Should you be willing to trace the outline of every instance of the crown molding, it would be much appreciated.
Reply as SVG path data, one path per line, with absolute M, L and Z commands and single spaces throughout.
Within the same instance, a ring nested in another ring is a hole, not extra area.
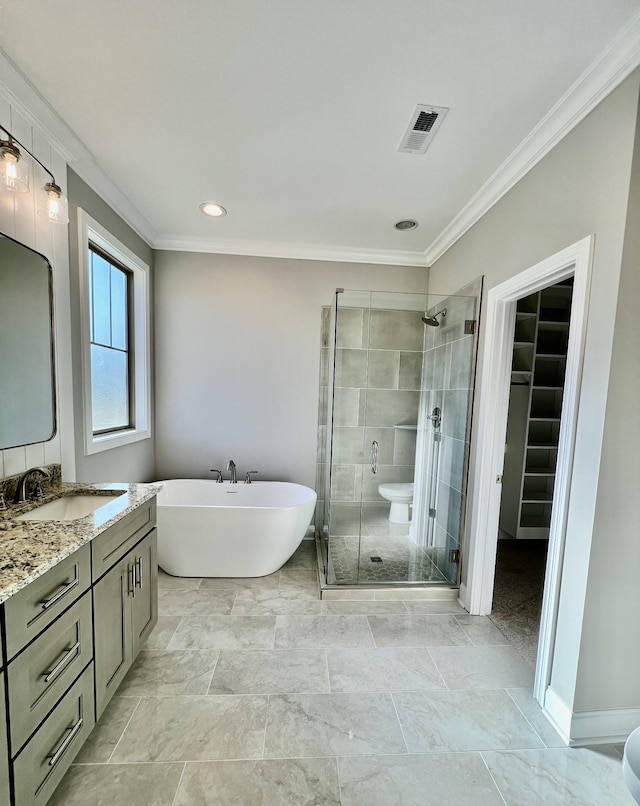
M 424 259 L 425 265 L 431 266 L 518 182 L 561 140 L 579 123 L 640 64 L 640 13 L 621 33 L 582 74 L 464 207 L 459 212 L 425 251 Z
M 63 157 L 69 167 L 84 181 L 152 247 L 157 234 L 151 225 L 100 167 L 88 148 L 28 80 L 4 52 L 0 49 L 0 93 L 20 114 L 31 126 L 40 130 L 47 138 L 52 147 Z
M 428 267 L 432 265 L 483 216 L 561 140 L 640 64 L 640 13 L 581 75 L 538 124 L 443 230 L 424 252 L 407 252 L 250 241 L 202 241 L 171 236 L 160 237 L 149 222 L 99 166 L 91 152 L 6 55 L 0 49 L 0 93 L 32 125 L 44 132 L 51 144 L 82 179 L 153 248 L 171 251 L 187 251 L 267 257 Z
M 399 266 L 426 267 L 424 252 L 406 252 L 387 250 L 372 250 L 344 247 L 325 247 L 296 244 L 252 241 L 201 241 L 194 239 L 185 239 L 177 237 L 157 239 L 153 245 L 157 250 L 228 254 L 261 257 L 304 260 L 366 263 Z

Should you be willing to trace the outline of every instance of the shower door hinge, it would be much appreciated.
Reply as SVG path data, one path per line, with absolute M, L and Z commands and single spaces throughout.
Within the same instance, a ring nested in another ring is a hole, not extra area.
M 464 327 L 464 335 L 474 335 L 476 330 L 476 320 L 465 320 Z
M 429 508 L 429 517 L 434 518 L 436 517 L 436 509 L 434 508 Z
M 460 559 L 460 551 L 457 549 L 453 549 L 449 550 L 449 562 L 454 563 L 459 563 Z

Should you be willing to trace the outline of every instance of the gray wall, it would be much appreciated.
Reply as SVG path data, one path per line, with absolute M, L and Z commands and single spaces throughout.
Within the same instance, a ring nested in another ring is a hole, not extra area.
M 155 266 L 157 478 L 210 477 L 209 468 L 221 468 L 233 457 L 240 471 L 259 469 L 259 478 L 289 480 L 315 487 L 322 308 L 331 303 L 336 287 L 425 293 L 428 271 L 420 268 L 169 252 L 157 252 Z
M 599 708 L 621 708 L 630 703 L 640 706 L 640 648 L 637 620 L 640 609 L 640 446 L 640 431 L 638 418 L 640 395 L 640 363 L 637 358 L 640 341 L 640 119 L 637 132 L 615 325 L 593 543 L 589 566 L 588 587 L 580 652 L 580 671 L 576 696 L 576 710 Z
M 63 467 L 65 477 L 87 482 L 110 481 L 142 482 L 151 480 L 154 476 L 155 462 L 154 430 L 152 417 L 152 438 L 87 456 L 84 455 L 82 377 L 81 332 L 80 310 L 81 306 L 79 283 L 78 228 L 77 209 L 80 207 L 151 267 L 151 292 L 153 296 L 153 252 L 146 242 L 141 238 L 89 187 L 70 168 L 68 172 L 70 284 L 72 341 L 73 393 L 75 415 L 75 470 L 72 475 L 68 467 Z M 153 371 L 151 385 L 153 401 Z
M 636 72 L 611 94 L 438 261 L 430 271 L 430 293 L 449 293 L 478 275 L 485 275 L 485 291 L 594 232 L 596 237 L 591 294 L 565 556 L 552 685 L 571 710 L 640 707 L 640 658 L 638 654 L 636 616 L 640 606 L 637 554 L 639 429 L 619 409 L 629 400 L 630 366 L 623 356 L 623 347 L 637 339 L 638 286 L 633 274 L 637 245 L 628 240 L 621 293 L 630 293 L 617 307 L 638 104 L 639 76 Z M 606 619 L 593 617 L 605 598 L 613 594 L 615 605 L 605 604 Z M 597 516 L 592 537 L 592 569 L 587 577 L 594 506 Z M 601 643 L 611 655 L 602 661 Z M 637 391 L 639 382 L 635 376 L 630 389 Z M 583 612 L 592 619 L 583 625 Z M 614 328 L 617 340 L 613 351 Z M 482 381 L 482 365 L 477 372 Z

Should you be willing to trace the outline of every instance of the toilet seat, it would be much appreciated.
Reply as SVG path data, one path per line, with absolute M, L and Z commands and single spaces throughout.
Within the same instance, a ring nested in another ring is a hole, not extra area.
M 384 483 L 379 485 L 378 490 L 381 495 L 389 500 L 404 500 L 405 498 L 409 501 L 413 499 L 414 483 Z

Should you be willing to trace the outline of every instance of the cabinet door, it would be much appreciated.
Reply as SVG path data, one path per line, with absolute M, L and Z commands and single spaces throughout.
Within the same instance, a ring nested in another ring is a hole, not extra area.
M 114 566 L 94 587 L 94 645 L 96 688 L 96 720 L 101 715 L 111 697 L 124 677 L 132 662 L 131 594 L 134 582 L 134 572 L 131 555 L 127 555 Z
M 157 530 L 153 529 L 136 547 L 132 553 L 135 572 L 135 597 L 131 599 L 133 634 L 133 658 L 135 658 L 147 639 L 157 622 Z

